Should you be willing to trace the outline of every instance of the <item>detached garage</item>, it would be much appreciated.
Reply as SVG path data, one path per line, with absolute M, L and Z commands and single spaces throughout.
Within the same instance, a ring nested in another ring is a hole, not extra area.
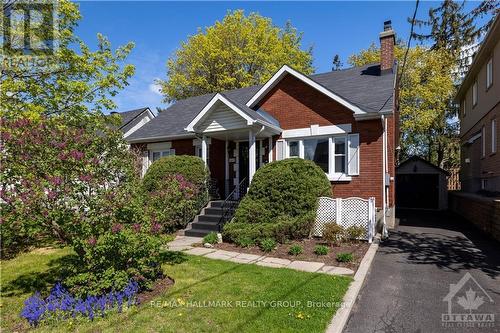
M 396 208 L 402 208 L 419 209 L 442 210 L 447 209 L 447 200 L 448 196 L 447 189 L 447 182 L 448 172 L 430 163 L 419 157 L 414 156 L 401 163 L 396 170 Z

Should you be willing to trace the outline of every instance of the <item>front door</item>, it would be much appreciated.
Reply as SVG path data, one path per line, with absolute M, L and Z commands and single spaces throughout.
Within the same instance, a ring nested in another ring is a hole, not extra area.
M 248 142 L 239 142 L 239 149 L 238 153 L 239 161 L 238 160 L 239 168 L 239 181 L 240 183 L 243 179 L 248 178 L 249 172 L 249 146 Z

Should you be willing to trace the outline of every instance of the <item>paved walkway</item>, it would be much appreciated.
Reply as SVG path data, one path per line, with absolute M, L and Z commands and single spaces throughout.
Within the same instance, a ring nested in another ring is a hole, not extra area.
M 336 275 L 350 275 L 355 274 L 353 270 L 344 267 L 330 266 L 320 262 L 299 261 L 299 260 L 293 261 L 286 259 L 235 252 L 202 247 L 193 247 L 193 244 L 202 242 L 202 238 L 183 236 L 177 236 L 175 240 L 169 243 L 169 250 L 176 251 L 183 251 L 188 254 L 202 256 L 213 259 L 225 260 L 239 263 L 252 264 L 263 266 L 279 268 L 288 268 L 301 271 L 314 272 Z
M 352 312 L 344 332 L 354 333 L 381 332 L 500 332 L 500 244 L 479 232 L 471 224 L 446 214 L 409 212 L 400 216 L 401 220 L 400 227 L 396 230 L 391 232 L 388 240 L 381 243 L 366 281 Z M 462 327 L 442 321 L 442 314 L 448 314 L 448 302 L 443 299 L 450 293 L 450 284 L 456 284 L 465 277 L 468 272 L 478 283 L 480 287 L 468 278 L 462 288 L 457 288 L 457 293 L 451 299 L 452 313 L 469 313 L 494 314 L 494 328 L 489 324 L 484 327 L 464 327 L 471 322 L 461 323 Z

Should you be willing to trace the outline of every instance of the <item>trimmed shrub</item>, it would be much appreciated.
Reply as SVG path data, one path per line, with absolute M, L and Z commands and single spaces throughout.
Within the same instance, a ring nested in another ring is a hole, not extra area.
M 296 256 L 304 252 L 302 246 L 295 244 L 290 247 L 288 252 L 290 255 L 294 255 Z
M 358 226 L 350 226 L 345 229 L 345 237 L 349 240 L 356 240 L 364 236 L 366 232 L 366 229 L 362 227 Z
M 351 253 L 338 253 L 336 257 L 336 260 L 339 262 L 349 262 L 353 261 L 353 254 Z
M 243 248 L 250 247 L 255 245 L 255 240 L 249 237 L 243 236 L 244 237 L 239 237 L 235 240 L 235 244 Z
M 212 244 L 216 244 L 218 241 L 217 233 L 213 232 L 210 232 L 210 233 L 204 236 L 203 240 L 203 244 L 207 243 Z
M 318 255 L 327 255 L 329 252 L 329 248 L 327 246 L 323 245 L 316 245 L 314 251 L 315 254 Z
M 208 170 L 201 159 L 195 156 L 182 156 L 170 156 L 161 158 L 153 163 L 149 168 L 144 177 L 142 185 L 145 193 L 147 207 L 156 217 L 156 221 L 160 223 L 166 232 L 172 232 L 177 229 L 185 227 L 198 213 L 208 199 L 208 194 L 206 185 L 209 177 Z
M 323 231 L 323 238 L 327 243 L 335 245 L 340 243 L 344 241 L 345 235 L 345 230 L 342 226 L 337 224 L 334 222 L 325 225 L 325 227 Z
M 151 164 L 143 178 L 143 186 L 146 191 L 151 192 L 161 190 L 161 182 L 167 175 L 182 175 L 185 180 L 193 184 L 200 190 L 206 188 L 206 183 L 209 177 L 209 173 L 202 159 L 196 156 L 179 155 L 177 156 L 170 156 L 161 158 Z
M 283 242 L 289 239 L 299 239 L 309 236 L 315 218 L 318 197 L 331 195 L 331 186 L 323 170 L 311 161 L 300 159 L 288 159 L 270 163 L 258 169 L 254 176 L 247 195 L 242 200 L 236 211 L 233 221 L 225 225 L 223 233 L 224 237 L 234 242 L 239 237 L 248 237 L 254 240 L 265 238 L 272 238 L 279 242 Z
M 276 217 L 286 215 L 292 217 L 297 217 L 316 210 L 318 197 L 331 195 L 331 186 L 323 170 L 312 161 L 300 159 L 287 159 L 270 163 L 258 169 L 254 176 L 248 192 L 240 204 L 235 215 L 234 221 L 245 223 L 272 223 Z
M 265 252 L 269 252 L 273 251 L 276 247 L 277 244 L 275 240 L 271 238 L 266 238 L 260 241 L 260 248 Z

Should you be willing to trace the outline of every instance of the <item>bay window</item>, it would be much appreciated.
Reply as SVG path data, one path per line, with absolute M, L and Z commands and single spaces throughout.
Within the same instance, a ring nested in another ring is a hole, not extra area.
M 350 176 L 359 175 L 359 134 L 344 134 L 342 135 L 296 138 L 281 140 L 277 141 L 277 160 L 285 158 L 297 157 L 313 161 L 324 171 L 330 180 L 335 181 L 341 181 L 350 180 Z

